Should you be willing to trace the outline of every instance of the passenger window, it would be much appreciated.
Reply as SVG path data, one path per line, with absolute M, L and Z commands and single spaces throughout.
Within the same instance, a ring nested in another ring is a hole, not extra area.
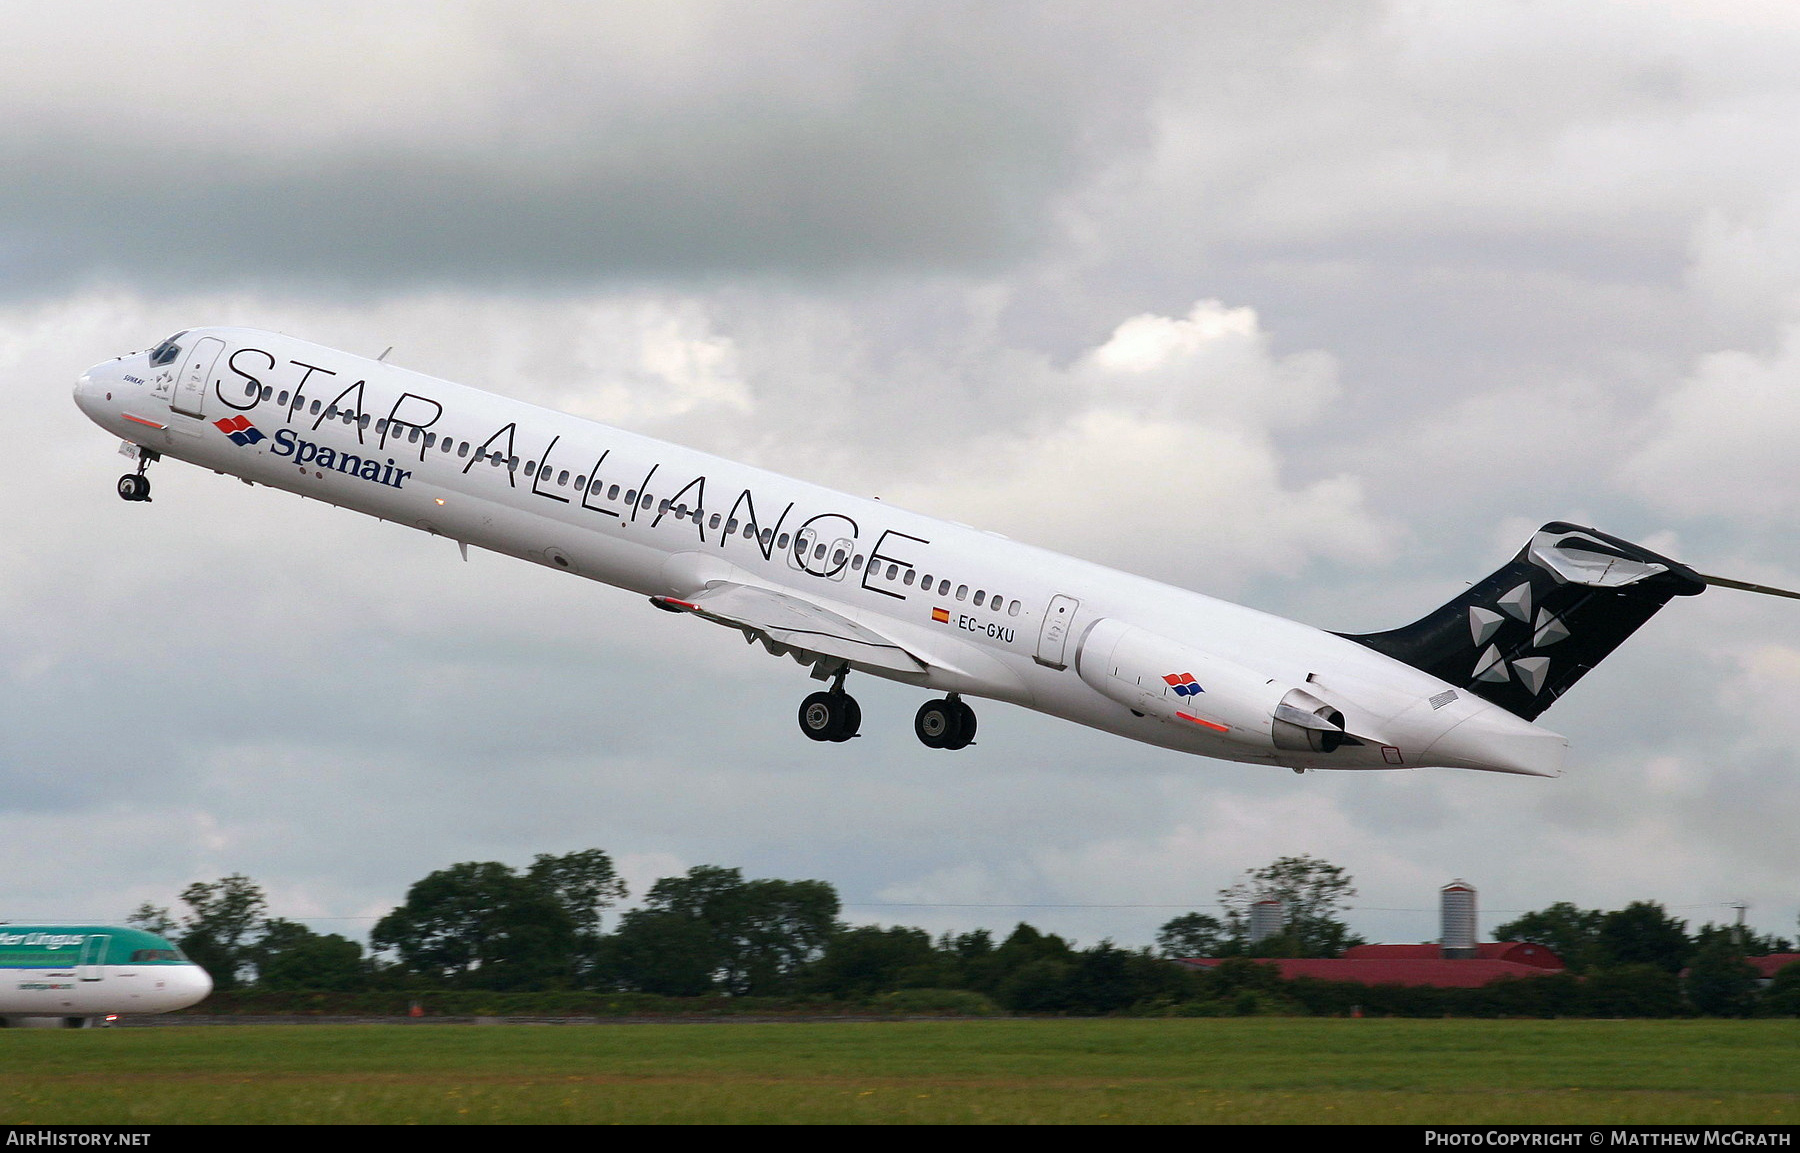
M 273 389 L 269 386 L 264 386 L 261 391 L 261 400 L 265 402 L 269 401 L 273 394 Z
M 740 526 L 739 522 L 734 517 L 726 523 L 725 531 L 728 535 L 737 533 Z
M 921 589 L 927 592 L 931 591 L 934 581 L 930 575 L 925 575 L 920 582 Z M 911 583 L 910 578 L 907 583 Z
M 760 536 L 760 543 L 765 549 L 769 547 L 773 533 L 773 529 L 762 529 Z
M 776 545 L 778 549 L 784 551 L 787 549 L 790 538 L 788 534 L 782 533 L 777 540 Z
M 670 502 L 666 499 L 661 502 L 659 509 L 659 514 L 667 514 L 670 509 Z M 648 508 L 650 498 L 646 498 L 645 504 Z
M 711 516 L 709 523 L 709 527 L 716 530 L 720 527 L 722 517 L 716 513 Z
M 981 590 L 977 590 L 973 599 L 973 603 L 974 607 L 982 607 L 985 599 L 985 592 Z
M 277 395 L 276 402 L 277 404 L 285 406 L 287 404 L 288 396 L 288 392 L 284 389 Z
M 567 484 L 569 479 L 569 474 L 567 470 L 561 470 L 559 474 L 556 482 L 559 486 L 563 486 Z
M 864 564 L 864 558 L 860 553 L 853 557 L 851 568 L 855 571 L 861 571 Z
M 615 484 L 610 487 L 608 492 L 607 499 L 612 500 L 617 500 L 619 496 L 620 485 Z M 628 493 L 628 501 L 631 499 Z
M 890 581 L 896 579 L 898 572 L 898 565 L 890 564 L 887 569 L 886 574 L 886 579 Z
M 458 457 L 467 457 L 470 447 L 469 442 L 464 441 L 459 443 L 457 447 L 457 453 Z
M 834 566 L 842 566 L 848 558 L 842 550 L 833 551 L 832 558 L 832 562 Z
M 535 461 L 527 460 L 524 471 L 528 477 L 533 476 L 535 471 Z
M 310 415 L 318 416 L 321 410 L 321 401 L 315 400 L 311 402 L 309 411 Z
M 413 427 L 408 430 L 407 438 L 409 443 L 417 443 L 420 439 L 422 434 L 420 428 Z
M 903 582 L 905 586 L 910 587 L 914 584 L 915 574 L 910 568 L 904 574 Z
M 426 432 L 424 435 L 425 448 L 429 449 L 435 447 L 436 441 L 436 433 Z
M 650 494 L 644 494 L 641 498 L 641 508 L 647 510 L 651 507 L 654 499 Z
M 1019 600 L 1012 600 L 1008 607 L 1008 615 L 1015 617 L 1019 615 L 1021 607 Z
M 959 585 L 956 590 L 955 597 L 958 602 L 965 600 L 968 592 L 968 586 L 964 585 Z

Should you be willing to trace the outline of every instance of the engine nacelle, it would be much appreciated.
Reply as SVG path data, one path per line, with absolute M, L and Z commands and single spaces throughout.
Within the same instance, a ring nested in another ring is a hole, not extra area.
M 1232 661 L 1178 643 L 1138 627 L 1108 618 L 1097 622 L 1084 638 L 1077 659 L 1078 674 L 1087 685 L 1136 712 L 1174 723 L 1195 725 L 1222 739 L 1265 749 L 1328 754 L 1346 741 L 1343 714 L 1303 688 L 1261 675 Z

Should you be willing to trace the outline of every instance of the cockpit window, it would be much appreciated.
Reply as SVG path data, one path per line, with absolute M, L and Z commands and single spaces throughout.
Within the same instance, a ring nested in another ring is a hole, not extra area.
M 140 949 L 133 951 L 131 958 L 132 962 L 137 963 L 161 961 L 179 961 L 184 959 L 178 951 L 171 949 Z
M 157 345 L 149 354 L 149 362 L 152 367 L 169 364 L 180 354 L 181 348 L 177 342 L 184 336 L 187 330 L 182 330 Z

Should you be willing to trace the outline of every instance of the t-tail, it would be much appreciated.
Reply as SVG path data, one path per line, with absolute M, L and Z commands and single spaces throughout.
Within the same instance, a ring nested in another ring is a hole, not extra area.
M 1544 525 L 1512 560 L 1428 616 L 1396 630 L 1348 637 L 1531 721 L 1537 717 L 1675 596 L 1696 595 L 1712 583 L 1788 595 L 1776 590 L 1703 576 L 1685 565 L 1608 534 L 1560 521 Z

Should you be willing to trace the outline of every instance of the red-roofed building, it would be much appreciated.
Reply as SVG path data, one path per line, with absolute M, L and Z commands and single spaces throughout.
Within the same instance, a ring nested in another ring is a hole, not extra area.
M 1559 956 L 1543 945 L 1529 942 L 1483 942 L 1472 945 L 1475 959 L 1525 965 L 1551 971 L 1563 971 L 1566 966 Z M 1368 960 L 1442 959 L 1443 947 L 1436 944 L 1376 944 L 1355 946 L 1345 951 L 1344 959 Z
M 1760 979 L 1765 982 L 1772 980 L 1777 972 L 1788 965 L 1800 963 L 1800 953 L 1779 953 L 1763 956 L 1745 958 L 1746 962 L 1758 970 Z
M 1475 889 L 1459 879 L 1440 891 L 1443 932 L 1443 943 L 1359 945 L 1346 950 L 1344 957 L 1330 959 L 1252 958 L 1259 963 L 1274 965 L 1285 980 L 1299 977 L 1373 985 L 1388 984 L 1432 986 L 1446 988 L 1475 988 L 1504 977 L 1525 978 L 1563 972 L 1567 966 L 1554 952 L 1540 944 L 1524 942 L 1475 942 Z M 1222 963 L 1219 958 L 1193 958 L 1181 963 L 1208 970 Z
M 1347 957 L 1330 959 L 1252 958 L 1256 963 L 1276 966 L 1284 979 L 1304 978 L 1371 985 L 1391 984 L 1431 986 L 1445 988 L 1475 988 L 1504 977 L 1518 978 L 1537 977 L 1563 970 L 1560 961 L 1554 969 L 1542 965 L 1483 958 L 1447 959 L 1440 956 L 1354 958 Z M 1221 963 L 1220 958 L 1187 959 L 1181 963 L 1207 970 Z M 1437 952 L 1439 945 L 1421 946 L 1398 946 L 1394 948 L 1424 948 Z

